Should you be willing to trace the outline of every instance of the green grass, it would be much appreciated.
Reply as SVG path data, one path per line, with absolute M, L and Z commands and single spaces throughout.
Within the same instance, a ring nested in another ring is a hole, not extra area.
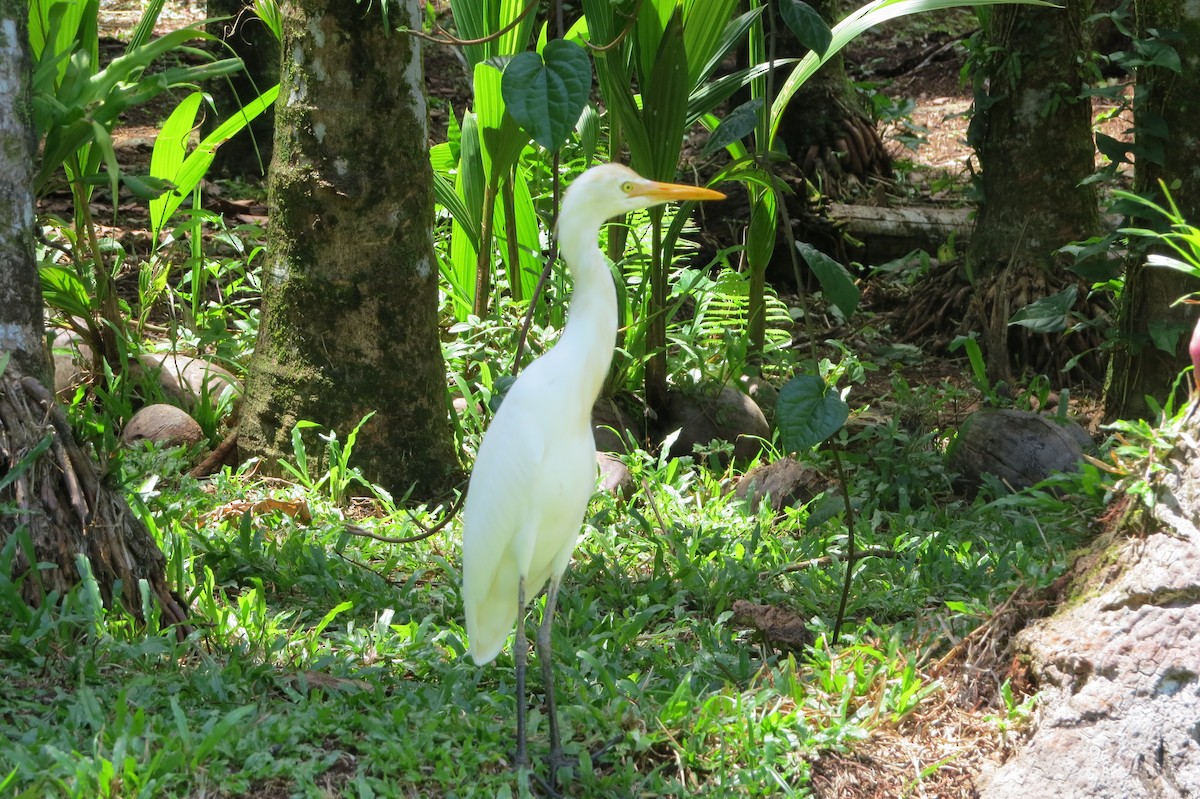
M 344 533 L 343 512 L 324 497 L 225 475 L 206 494 L 186 478 L 142 483 L 144 511 L 169 558 L 169 576 L 197 614 L 197 632 L 181 645 L 170 631 L 139 631 L 123 615 L 103 609 L 88 586 L 34 611 L 18 600 L 13 583 L 1 584 L 0 680 L 7 687 L 0 705 L 0 794 L 5 796 L 122 797 L 450 797 L 519 795 L 508 762 L 513 750 L 514 699 L 511 651 L 481 669 L 463 655 L 457 521 L 418 545 L 392 545 Z M 887 426 L 867 428 L 844 440 L 861 546 L 894 549 L 897 557 L 857 561 L 846 632 L 835 646 L 828 641 L 845 565 L 788 571 L 791 564 L 843 550 L 846 532 L 840 515 L 810 525 L 808 509 L 753 514 L 724 491 L 723 477 L 686 460 L 662 464 L 641 453 L 629 461 L 642 492 L 628 502 L 598 495 L 560 599 L 555 634 L 558 693 L 567 751 L 580 761 L 566 788 L 570 796 L 802 796 L 808 793 L 809 761 L 822 750 L 845 750 L 877 728 L 893 726 L 940 690 L 921 669 L 1020 584 L 1044 584 L 1060 573 L 1101 500 L 1078 492 L 1086 480 L 1064 484 L 1061 497 L 1044 491 L 991 502 L 958 500 L 948 491 L 933 433 L 922 436 Z M 732 616 L 737 599 L 782 606 L 809 620 L 816 643 L 801 653 L 777 652 Z M 280 512 L 218 519 L 208 513 L 225 503 L 268 495 L 307 501 L 315 518 L 305 525 Z M 418 531 L 403 512 L 360 522 L 380 534 L 405 535 Z M 538 768 L 547 748 L 544 716 L 537 708 L 530 715 L 532 756 Z M 152 453 L 133 453 L 125 464 L 132 472 L 165 461 Z M 810 464 L 829 473 L 821 455 Z

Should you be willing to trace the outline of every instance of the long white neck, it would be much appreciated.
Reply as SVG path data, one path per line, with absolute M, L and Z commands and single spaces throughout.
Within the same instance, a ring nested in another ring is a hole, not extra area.
M 611 364 L 617 329 L 617 300 L 611 272 L 603 255 L 598 249 L 597 240 L 602 219 L 588 219 L 586 213 L 566 216 L 571 204 L 563 202 L 563 217 L 577 220 L 567 228 L 560 227 L 558 236 L 561 252 L 572 276 L 573 290 L 566 326 L 553 352 L 571 361 L 563 366 L 570 371 L 579 397 L 587 399 L 586 407 L 589 414 L 594 401 L 599 394 Z

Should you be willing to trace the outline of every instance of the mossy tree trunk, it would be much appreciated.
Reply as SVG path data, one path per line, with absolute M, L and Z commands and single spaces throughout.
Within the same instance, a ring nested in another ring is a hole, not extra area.
M 16 27 L 14 41 L 12 28 L 0 28 L 0 102 L 4 103 L 0 116 L 0 300 L 0 358 L 7 354 L 11 360 L 9 370 L 33 377 L 44 383 L 52 384 L 51 364 L 44 341 L 43 310 L 33 246 L 34 207 L 31 191 L 37 149 L 30 114 L 29 75 L 30 65 L 26 44 L 27 18 Z M 27 4 L 13 0 L 0 0 L 3 21 L 13 20 Z
M 1146 38 L 1152 30 L 1176 32 L 1168 42 L 1180 56 L 1182 71 L 1145 67 L 1138 70 L 1135 100 L 1136 191 L 1164 202 L 1159 182 L 1164 180 L 1186 221 L 1200 228 L 1200 104 L 1200 4 L 1178 0 L 1139 0 L 1135 6 L 1139 35 Z M 1160 405 L 1165 403 L 1177 374 L 1190 363 L 1187 350 L 1189 335 L 1200 316 L 1197 306 L 1171 306 L 1178 298 L 1200 289 L 1196 280 L 1173 270 L 1144 266 L 1144 252 L 1128 265 L 1118 324 L 1121 337 L 1112 358 L 1105 395 L 1106 419 L 1146 418 L 1152 412 L 1144 397 L 1150 396 Z M 1162 219 L 1137 219 L 1138 227 L 1162 227 Z M 1160 163 L 1146 155 L 1158 151 Z
M 152 537 L 132 513 L 121 494 L 105 485 L 95 465 L 76 442 L 67 419 L 45 386 L 53 384 L 42 316 L 43 306 L 33 249 L 34 217 L 32 182 L 36 151 L 30 115 L 27 3 L 22 0 L 0 0 L 0 357 L 9 361 L 0 371 L 0 489 L 0 550 L 11 550 L 10 573 L 4 576 L 18 586 L 23 598 L 36 606 L 51 592 L 66 593 L 80 580 L 80 557 L 86 557 L 105 604 L 119 601 L 136 617 L 142 610 L 140 587 L 143 582 L 162 608 L 163 622 L 177 624 L 180 635 L 186 634 L 186 610 L 165 584 L 165 560 Z
M 377 9 L 340 0 L 297 0 L 284 3 L 284 57 L 276 115 L 275 152 L 269 179 L 270 226 L 258 344 L 250 366 L 239 443 L 243 453 L 262 457 L 269 470 L 282 458 L 291 458 L 290 436 L 297 421 L 310 420 L 336 432 L 342 441 L 367 413 L 377 412 L 359 433 L 352 460 L 370 480 L 399 495 L 416 485 L 417 496 L 433 496 L 457 478 L 457 464 L 447 411 L 444 368 L 438 337 L 437 267 L 432 242 L 433 205 L 423 81 L 418 40 L 386 30 Z M 420 2 L 390 0 L 391 23 L 420 28 Z
M 1090 12 L 1090 2 L 1067 0 L 1063 9 L 1020 6 L 992 6 L 987 46 L 996 55 L 977 69 L 975 107 L 970 136 L 981 166 L 982 201 L 967 254 L 967 266 L 974 280 L 974 293 L 965 326 L 982 333 L 991 381 L 1011 381 L 1013 362 L 1053 374 L 1075 353 L 1068 350 L 1073 339 L 1030 334 L 1023 328 L 1008 325 L 1013 314 L 1029 303 L 1064 289 L 1074 279 L 1054 250 L 1099 232 L 1098 204 L 1094 189 L 1079 184 L 1094 171 L 1094 144 L 1091 131 L 1090 102 L 1080 96 L 1085 88 L 1081 65 L 1089 53 L 1082 22 Z M 1079 303 L 1087 296 L 1086 286 L 1081 286 Z
M 250 101 L 278 82 L 280 73 L 280 44 L 261 20 L 250 11 L 252 0 L 207 0 L 206 7 L 209 20 L 208 30 L 244 62 L 245 72 L 232 75 L 229 80 L 213 81 L 205 88 L 213 98 L 217 112 L 204 118 L 203 132 L 208 133 Z M 274 128 L 274 109 L 268 108 L 250 123 L 249 129 L 227 141 L 217 150 L 211 169 L 214 174 L 225 176 L 258 176 L 264 174 L 272 156 Z

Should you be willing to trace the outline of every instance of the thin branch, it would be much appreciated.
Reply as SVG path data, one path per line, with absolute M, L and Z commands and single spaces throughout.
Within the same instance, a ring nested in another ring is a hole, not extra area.
M 808 569 L 825 567 L 846 559 L 837 555 L 828 555 L 791 564 L 781 569 L 759 572 L 760 579 L 765 579 L 782 574 L 791 573 Z M 896 550 L 885 548 L 871 548 L 853 552 L 848 559 L 851 563 L 870 557 L 901 559 L 905 554 Z
M 372 532 L 358 525 L 348 523 L 345 527 L 345 531 L 352 535 L 369 538 L 391 544 L 411 544 L 431 537 L 442 530 L 460 511 L 465 500 L 465 493 L 461 493 L 445 516 L 432 528 L 425 527 L 412 513 L 407 511 L 411 521 L 423 531 L 418 534 L 401 538 L 385 536 Z
M 631 31 L 637 19 L 641 4 L 641 0 L 639 0 L 629 16 L 629 21 L 621 32 L 610 42 L 604 45 L 597 45 L 590 42 L 584 42 L 585 47 L 595 53 L 601 53 L 609 51 L 619 45 Z
M 524 19 L 538 4 L 539 0 L 530 0 L 522 12 L 511 22 L 503 28 L 482 38 L 472 39 L 458 39 L 439 26 L 435 26 L 435 34 L 427 34 L 423 32 L 410 29 L 400 29 L 396 32 L 409 35 L 434 44 L 454 46 L 464 46 L 484 44 L 498 39 L 518 26 Z

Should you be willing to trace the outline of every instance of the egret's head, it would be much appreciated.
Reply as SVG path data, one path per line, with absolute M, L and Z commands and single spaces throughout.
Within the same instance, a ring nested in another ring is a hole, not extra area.
M 586 217 L 598 224 L 610 218 L 632 211 L 675 200 L 704 200 L 723 199 L 726 195 L 709 189 L 693 186 L 658 182 L 644 178 L 629 168 L 618 164 L 602 164 L 587 170 L 567 188 L 559 221 L 560 226 L 580 223 Z

